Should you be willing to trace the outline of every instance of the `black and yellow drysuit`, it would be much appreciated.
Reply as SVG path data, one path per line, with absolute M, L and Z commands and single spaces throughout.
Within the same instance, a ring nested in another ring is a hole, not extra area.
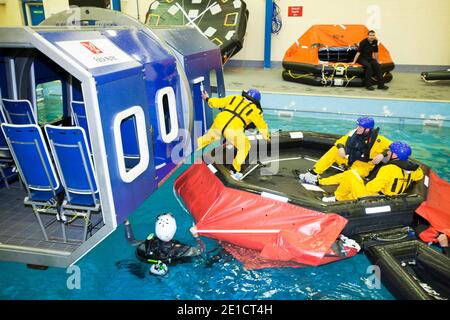
M 364 178 L 368 176 L 375 166 L 372 162 L 373 157 L 386 152 L 392 142 L 385 137 L 378 134 L 378 129 L 371 130 L 369 135 L 357 135 L 356 129 L 351 131 L 346 135 L 337 140 L 332 148 L 320 158 L 314 166 L 313 169 L 317 174 L 321 174 L 335 163 L 339 165 L 345 165 L 356 171 L 358 175 Z M 336 185 L 341 183 L 343 178 L 343 172 L 329 177 L 319 179 L 319 185 Z M 339 148 L 344 148 L 349 158 L 342 158 L 338 153 Z
M 420 181 L 424 176 L 422 169 L 418 165 L 406 160 L 392 160 L 383 165 L 376 174 L 375 178 L 371 180 L 366 184 L 357 171 L 353 169 L 347 171 L 342 174 L 342 180 L 335 193 L 336 200 L 340 201 L 347 200 L 355 200 L 361 197 L 381 194 L 389 196 L 400 194 L 405 192 L 414 181 Z
M 234 95 L 221 98 L 208 98 L 207 101 L 210 108 L 224 108 L 217 116 L 208 132 L 197 140 L 198 145 L 197 150 L 201 149 L 224 136 L 228 142 L 232 144 L 237 150 L 237 154 L 233 161 L 233 166 L 236 172 L 240 172 L 242 164 L 248 155 L 250 148 L 250 143 L 244 132 L 247 126 L 254 124 L 265 140 L 270 140 L 268 126 L 264 119 L 262 109 L 259 102 L 244 94 L 242 95 Z

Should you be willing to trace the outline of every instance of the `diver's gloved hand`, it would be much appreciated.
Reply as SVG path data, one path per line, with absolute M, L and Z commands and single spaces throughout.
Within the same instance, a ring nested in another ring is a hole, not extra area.
M 380 154 L 376 156 L 372 159 L 372 163 L 375 165 L 379 164 L 384 158 L 384 155 L 382 154 Z
M 338 151 L 339 156 L 345 159 L 346 159 L 346 153 L 344 148 L 339 148 Z

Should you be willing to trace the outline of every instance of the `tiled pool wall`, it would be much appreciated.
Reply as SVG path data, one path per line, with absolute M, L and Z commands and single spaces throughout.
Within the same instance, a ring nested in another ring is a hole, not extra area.
M 322 118 L 354 121 L 356 116 L 365 115 L 374 117 L 378 122 L 385 123 L 394 123 L 431 126 L 450 127 L 450 102 L 421 101 L 409 100 L 358 98 L 323 96 L 304 95 L 273 93 L 262 92 L 262 99 L 261 104 L 266 114 L 273 114 L 281 117 L 304 116 L 316 118 Z M 234 91 L 228 91 L 227 94 L 240 94 L 240 92 Z

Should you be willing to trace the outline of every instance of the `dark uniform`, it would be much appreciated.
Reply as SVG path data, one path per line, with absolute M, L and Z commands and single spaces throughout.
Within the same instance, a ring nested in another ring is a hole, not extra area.
M 205 250 L 205 245 L 199 237 L 196 237 L 197 246 L 196 247 L 185 245 L 175 240 L 168 241 L 166 242 L 151 234 L 148 238 L 139 245 L 136 250 L 136 255 L 141 261 L 156 260 L 165 263 L 177 263 L 193 257 L 200 256 Z
M 365 86 L 369 88 L 372 84 L 371 81 L 371 77 L 374 73 L 378 80 L 378 87 L 380 88 L 384 86 L 383 78 L 382 75 L 380 65 L 377 60 L 373 59 L 373 53 L 378 53 L 378 40 L 374 40 L 371 44 L 367 38 L 360 42 L 359 46 L 358 51 L 360 55 L 357 62 L 363 66 L 365 70 Z

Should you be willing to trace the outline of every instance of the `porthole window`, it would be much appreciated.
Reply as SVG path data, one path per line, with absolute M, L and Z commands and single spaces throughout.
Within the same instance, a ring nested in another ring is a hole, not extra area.
M 178 118 L 176 101 L 175 97 L 175 93 L 172 87 L 166 87 L 159 90 L 156 95 L 156 101 L 158 121 L 159 128 L 161 138 L 163 142 L 168 143 L 172 142 L 177 138 L 179 129 L 178 124 Z
M 134 106 L 117 114 L 114 120 L 114 126 L 113 126 L 115 142 L 117 152 L 118 166 L 121 178 L 125 182 L 129 183 L 133 181 L 145 171 L 147 170 L 149 163 L 149 150 L 148 148 L 145 115 L 141 106 Z M 135 163 L 130 167 L 129 160 L 129 150 L 130 143 L 138 143 L 134 154 Z M 132 122 L 133 126 L 128 125 Z

